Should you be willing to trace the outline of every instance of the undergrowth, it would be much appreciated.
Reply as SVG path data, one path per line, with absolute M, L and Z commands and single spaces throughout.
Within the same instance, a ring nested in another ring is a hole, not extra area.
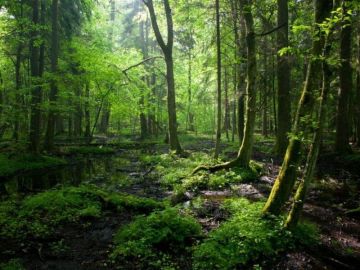
M 190 153 L 189 158 L 182 158 L 172 154 L 168 154 L 149 156 L 142 156 L 142 162 L 157 164 L 155 166 L 156 170 L 160 176 L 161 184 L 178 193 L 182 193 L 186 191 L 193 191 L 195 192 L 206 189 L 221 190 L 228 187 L 233 184 L 249 181 L 253 181 L 257 179 L 262 169 L 261 165 L 253 161 L 250 164 L 250 168 L 234 168 L 227 171 L 220 171 L 213 174 L 202 172 L 192 176 L 192 171 L 201 164 L 206 165 L 212 165 L 213 159 L 208 154 L 200 152 Z
M 182 214 L 175 208 L 168 208 L 162 211 L 158 211 L 154 212 L 147 217 L 143 216 L 138 217 L 134 222 L 120 229 L 115 238 L 115 248 L 111 256 L 114 263 L 118 263 L 120 269 L 127 269 L 130 264 L 132 269 L 184 269 L 188 269 L 190 262 L 187 258 L 191 257 L 192 247 L 202 235 L 201 231 L 201 227 L 193 217 Z
M 232 214 L 232 218 L 225 222 L 217 229 L 211 232 L 206 240 L 195 249 L 194 256 L 194 269 L 240 269 L 250 267 L 255 263 L 264 260 L 268 260 L 285 251 L 294 248 L 299 245 L 308 245 L 316 243 L 316 230 L 313 226 L 306 224 L 302 224 L 293 232 L 288 231 L 283 229 L 283 218 L 264 219 L 261 215 L 261 210 L 263 207 L 263 202 L 251 202 L 243 198 L 239 199 L 232 199 L 225 201 L 224 207 Z
M 163 208 L 163 204 L 150 199 L 140 198 L 130 195 L 108 193 L 92 186 L 83 186 L 79 187 L 68 187 L 60 189 L 51 190 L 32 196 L 27 197 L 22 202 L 11 201 L 7 201 L 0 203 L 0 238 L 7 238 L 14 239 L 30 237 L 42 238 L 50 235 L 63 224 L 77 222 L 83 218 L 99 218 L 102 214 L 102 210 L 106 208 L 111 208 L 120 211 L 132 211 L 136 213 L 147 213 L 155 209 Z

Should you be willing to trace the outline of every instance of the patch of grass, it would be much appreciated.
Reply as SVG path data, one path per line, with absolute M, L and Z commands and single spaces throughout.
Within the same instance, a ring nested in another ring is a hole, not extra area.
M 126 270 L 126 262 L 139 269 L 180 269 L 181 259 L 186 260 L 185 256 L 191 254 L 192 246 L 201 235 L 201 227 L 194 218 L 180 213 L 178 209 L 174 208 L 168 208 L 162 211 L 157 211 L 146 217 L 142 216 L 138 217 L 134 222 L 120 229 L 115 238 L 115 242 L 116 246 L 111 256 L 113 262 L 120 262 Z
M 81 154 L 85 155 L 90 154 L 98 155 L 103 154 L 114 154 L 115 152 L 115 150 L 114 149 L 109 147 L 95 146 L 71 146 L 73 147 L 68 147 L 64 149 L 65 154 L 66 153 L 73 154 Z
M 107 207 L 114 208 L 120 211 L 124 210 L 139 213 L 149 213 L 151 210 L 163 208 L 163 204 L 150 199 L 140 198 L 131 195 L 113 194 L 105 192 L 95 187 L 89 186 L 83 186 L 79 187 L 68 187 L 60 189 L 51 190 L 32 196 L 26 198 L 20 202 L 8 201 L 0 203 L 0 237 L 17 239 L 31 236 L 40 238 L 48 236 L 63 224 L 77 222 L 83 218 L 99 218 L 102 214 L 102 210 Z
M 46 156 L 26 154 L 22 155 L 0 154 L 0 177 L 4 177 L 13 175 L 20 172 L 25 171 L 47 168 L 66 164 L 65 160 L 59 158 Z
M 308 227 L 301 226 L 294 232 L 287 231 L 281 228 L 283 223 L 282 218 L 263 219 L 261 215 L 261 210 L 263 207 L 263 202 L 252 203 L 245 199 L 233 199 L 225 201 L 224 207 L 234 215 L 217 229 L 211 232 L 206 240 L 195 249 L 194 256 L 194 269 L 237 269 L 249 267 L 260 259 L 269 259 L 284 251 L 295 247 L 298 242 L 298 238 L 305 239 L 302 243 L 307 244 L 315 242 L 315 233 Z

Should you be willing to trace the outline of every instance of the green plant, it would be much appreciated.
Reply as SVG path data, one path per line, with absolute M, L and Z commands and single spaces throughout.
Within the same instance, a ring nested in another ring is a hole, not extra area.
M 224 206 L 233 215 L 228 221 L 223 223 L 219 228 L 211 232 L 206 240 L 200 245 L 196 249 L 194 253 L 194 263 L 195 269 L 234 269 L 248 267 L 261 258 L 270 258 L 285 250 L 293 248 L 298 243 L 297 239 L 311 239 L 306 235 L 315 233 L 306 226 L 294 233 L 283 229 L 283 220 L 281 217 L 263 218 L 261 215 L 261 210 L 263 206 L 263 202 L 252 203 L 246 199 L 242 198 L 240 199 L 233 199 L 225 201 Z M 311 240 L 307 240 L 302 244 L 309 244 Z
M 113 260 L 118 261 L 126 260 L 130 262 L 135 258 L 141 265 L 142 269 L 158 269 L 164 266 L 163 259 L 168 258 L 164 261 L 168 262 L 174 256 L 180 258 L 182 254 L 186 254 L 190 252 L 191 247 L 195 242 L 195 240 L 201 236 L 201 227 L 194 218 L 180 214 L 178 209 L 172 208 L 168 208 L 162 211 L 157 211 L 146 217 L 142 216 L 138 217 L 134 222 L 120 229 L 115 238 L 116 247 L 111 256 Z

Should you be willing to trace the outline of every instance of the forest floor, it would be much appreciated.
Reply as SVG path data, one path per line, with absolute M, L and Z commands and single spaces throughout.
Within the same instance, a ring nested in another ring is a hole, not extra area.
M 247 203 L 234 201 L 233 204 L 261 206 L 269 193 L 279 170 L 279 161 L 271 155 L 272 140 L 258 139 L 255 147 L 253 171 L 219 172 L 212 176 L 204 172 L 197 176 L 188 176 L 197 165 L 210 162 L 209 156 L 215 144 L 207 138 L 187 140 L 185 148 L 191 157 L 181 158 L 167 154 L 167 145 L 151 143 L 116 143 L 86 147 L 60 145 L 58 155 L 66 159 L 67 164 L 44 170 L 34 169 L 0 179 L 0 194 L 2 201 L 0 208 L 0 269 L 188 269 L 192 269 L 193 258 L 192 249 L 209 239 L 216 239 L 216 231 L 226 227 L 225 223 L 233 218 L 227 205 L 229 200 L 248 199 Z M 356 155 L 343 158 L 325 154 L 320 157 L 317 175 L 306 201 L 303 218 L 317 225 L 319 233 L 315 244 L 298 245 L 286 244 L 275 253 L 255 249 L 257 238 L 249 244 L 249 257 L 256 258 L 242 262 L 242 269 L 357 269 L 360 264 L 360 234 L 359 211 L 350 211 L 360 206 L 360 158 Z M 225 142 L 222 146 L 225 160 L 231 159 L 236 154 L 236 145 Z M 142 230 L 156 235 L 151 241 L 148 236 L 137 239 L 143 246 L 127 238 L 132 234 L 142 235 Z M 177 220 L 176 224 L 168 219 L 179 218 L 167 209 L 175 206 L 177 210 L 192 217 Z M 203 267 L 199 263 L 197 269 L 226 269 L 216 265 Z M 184 233 L 184 240 L 175 239 L 168 230 L 178 234 Z M 162 237 L 158 232 L 166 234 L 163 242 L 153 243 Z M 268 239 L 260 239 L 259 246 L 268 244 Z M 158 227 L 161 220 L 165 223 L 166 230 Z M 201 225 L 201 232 L 197 230 L 195 222 Z M 148 248 L 155 248 L 155 253 L 147 252 Z M 121 235 L 121 230 L 127 231 L 127 236 Z M 149 240 L 153 245 L 145 245 Z M 122 241 L 130 244 L 122 246 Z M 145 219 L 138 218 L 141 214 Z M 138 255 L 133 251 L 138 249 Z

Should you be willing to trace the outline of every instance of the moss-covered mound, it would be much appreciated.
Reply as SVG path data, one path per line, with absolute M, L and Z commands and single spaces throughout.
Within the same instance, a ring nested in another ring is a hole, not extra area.
M 65 160 L 59 158 L 39 155 L 35 155 L 27 154 L 23 155 L 7 154 L 0 154 L 0 177 L 10 176 L 23 171 L 27 171 L 37 169 L 43 169 L 47 168 L 66 164 Z
M 152 199 L 140 198 L 131 195 L 117 194 L 111 194 L 91 186 L 83 186 L 79 187 L 69 187 L 47 191 L 27 198 L 20 202 L 8 201 L 0 203 L 0 238 L 14 239 L 30 237 L 43 238 L 51 234 L 63 224 L 78 222 L 81 218 L 96 218 L 101 217 L 104 209 L 114 209 L 117 211 L 127 210 L 136 213 L 148 213 L 153 210 L 163 208 L 163 204 Z
M 301 225 L 294 233 L 283 229 L 281 218 L 266 219 L 261 216 L 262 202 L 251 202 L 246 199 L 242 198 L 240 199 L 232 199 L 225 202 L 225 208 L 232 213 L 232 217 L 217 229 L 211 232 L 206 240 L 195 249 L 194 256 L 194 269 L 250 269 L 253 263 L 272 258 L 281 252 L 289 250 L 297 245 L 301 239 L 301 244 L 311 244 L 316 243 L 316 229 L 308 225 Z
M 189 269 L 192 247 L 198 238 L 202 235 L 199 223 L 192 217 L 180 213 L 178 209 L 174 208 L 168 208 L 162 211 L 157 211 L 146 217 L 144 216 L 139 217 L 132 223 L 120 229 L 115 238 L 116 247 L 111 256 L 115 264 L 122 269 L 129 269 L 130 264 L 132 269 Z

